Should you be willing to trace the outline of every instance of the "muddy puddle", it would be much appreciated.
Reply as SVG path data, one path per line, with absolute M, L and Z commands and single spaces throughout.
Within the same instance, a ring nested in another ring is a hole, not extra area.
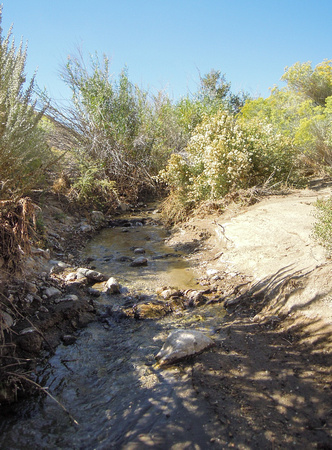
M 209 448 L 218 428 L 204 400 L 197 396 L 191 384 L 191 361 L 164 368 L 158 367 L 155 358 L 170 331 L 181 328 L 188 328 L 202 331 L 217 342 L 221 339 L 221 325 L 224 312 L 221 305 L 214 304 L 185 310 L 156 320 L 138 320 L 127 318 L 119 320 L 115 317 L 109 317 L 107 321 L 96 321 L 80 332 L 75 345 L 58 347 L 54 356 L 48 360 L 47 366 L 38 369 L 36 378 L 66 410 L 53 400 L 45 395 L 21 405 L 19 410 L 0 425 L 0 449 L 118 449 L 171 448 L 186 449 Z M 105 229 L 89 243 L 84 254 L 96 269 L 110 276 L 115 276 L 127 292 L 135 291 L 154 295 L 156 288 L 164 285 L 176 287 L 180 289 L 197 288 L 196 277 L 183 255 L 166 245 L 167 231 L 153 223 L 142 223 L 137 217 L 137 224 L 126 227 L 121 226 Z M 101 296 L 95 302 L 102 312 L 107 306 L 113 307 L 124 297 L 124 293 L 117 296 Z M 149 265 L 142 267 L 132 267 L 126 258 L 136 258 L 136 248 L 143 248 Z
M 170 286 L 180 289 L 193 289 L 198 287 L 196 276 L 193 271 L 188 265 L 185 254 L 166 245 L 169 232 L 152 221 L 145 224 L 138 217 L 127 222 L 123 222 L 128 226 L 122 226 L 117 223 L 115 227 L 105 229 L 86 246 L 85 255 L 93 266 L 97 270 L 109 276 L 113 276 L 124 286 L 132 290 L 151 293 L 162 286 Z M 131 266 L 132 261 L 139 256 L 145 257 L 148 261 L 148 265 L 137 268 Z M 140 250 L 143 253 L 135 253 Z

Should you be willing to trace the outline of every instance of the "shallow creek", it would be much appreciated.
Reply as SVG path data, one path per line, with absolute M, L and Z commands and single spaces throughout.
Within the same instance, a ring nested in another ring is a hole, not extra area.
M 106 322 L 96 321 L 81 331 L 75 344 L 70 346 L 59 345 L 54 356 L 49 359 L 46 367 L 38 369 L 37 381 L 48 388 L 49 392 L 66 408 L 67 412 L 49 397 L 43 396 L 20 406 L 20 411 L 14 416 L 3 421 L 0 427 L 0 448 L 5 449 L 126 449 L 163 448 L 194 449 L 211 447 L 218 428 L 206 403 L 193 389 L 191 381 L 192 360 L 166 368 L 161 368 L 156 364 L 155 357 L 170 331 L 180 328 L 189 328 L 203 331 L 217 342 L 221 339 L 220 328 L 224 312 L 219 304 L 184 311 L 155 320 L 116 319 L 110 316 Z M 95 302 L 101 312 L 110 305 L 114 309 L 123 302 L 126 295 L 136 292 L 154 295 L 157 288 L 166 285 L 183 289 L 194 288 L 199 289 L 194 273 L 183 255 L 178 254 L 164 242 L 168 233 L 159 226 L 151 224 L 143 225 L 138 216 L 136 223 L 126 229 L 119 227 L 105 229 L 88 244 L 85 253 L 95 268 L 109 276 L 115 276 L 124 288 L 122 294 L 110 296 L 102 295 Z M 133 257 L 134 248 L 144 248 L 148 263 L 147 267 L 131 267 L 126 257 Z

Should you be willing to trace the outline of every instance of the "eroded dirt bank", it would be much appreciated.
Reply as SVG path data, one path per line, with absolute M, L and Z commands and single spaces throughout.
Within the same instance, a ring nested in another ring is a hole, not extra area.
M 213 442 L 223 448 L 332 448 L 332 319 L 332 299 L 331 262 L 326 256 L 324 249 L 312 239 L 313 203 L 318 199 L 331 194 L 329 185 L 316 189 L 308 189 L 281 196 L 269 197 L 252 206 L 228 211 L 225 215 L 215 214 L 193 219 L 182 225 L 172 240 L 174 245 L 184 245 L 203 234 L 210 235 L 192 256 L 198 272 L 211 274 L 202 278 L 203 284 L 222 285 L 226 279 L 237 279 L 240 273 L 248 284 L 239 288 L 236 295 L 225 301 L 227 312 L 223 326 L 223 340 L 220 346 L 195 358 L 192 367 L 193 384 L 199 396 L 204 397 L 214 411 L 220 423 L 219 437 Z

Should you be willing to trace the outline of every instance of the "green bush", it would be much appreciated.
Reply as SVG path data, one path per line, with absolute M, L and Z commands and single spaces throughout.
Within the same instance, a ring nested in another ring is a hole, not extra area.
M 85 158 L 78 163 L 78 170 L 71 188 L 70 197 L 79 203 L 85 206 L 94 206 L 102 209 L 106 204 L 110 209 L 117 206 L 117 192 L 115 188 L 115 183 L 109 180 L 104 171 L 101 162 L 91 160 Z
M 293 139 L 293 144 L 310 170 L 321 171 L 331 173 L 332 159 L 332 61 L 325 60 L 313 69 L 310 62 L 301 64 L 297 63 L 286 70 L 282 78 L 287 84 L 283 89 L 273 88 L 269 97 L 265 99 L 261 98 L 247 101 L 241 111 L 241 115 L 245 120 L 262 119 L 272 124 L 275 129 L 283 135 Z
M 47 146 L 44 133 L 39 125 L 45 109 L 36 113 L 36 101 L 32 100 L 34 84 L 34 77 L 24 91 L 25 78 L 24 71 L 26 59 L 26 50 L 21 43 L 17 50 L 10 29 L 5 39 L 2 35 L 2 30 L 0 26 L 0 198 L 7 198 L 17 197 L 25 193 L 31 188 L 36 186 L 42 178 L 45 169 L 51 159 L 51 154 Z M 2 8 L 0 8 L 0 23 L 1 25 Z
M 62 114 L 63 127 L 59 129 L 61 134 L 64 127 L 68 132 L 68 138 L 64 143 L 64 147 L 69 142 L 72 152 L 75 148 L 80 154 L 79 165 L 83 159 L 96 162 L 98 167 L 102 167 L 102 172 L 93 172 L 97 179 L 108 179 L 115 184 L 120 195 L 125 195 L 130 201 L 134 201 L 141 186 L 154 185 L 149 172 L 159 162 L 158 156 L 153 161 L 153 147 L 156 141 L 153 132 L 155 126 L 151 124 L 152 108 L 147 99 L 148 94 L 129 81 L 127 68 L 123 69 L 117 80 L 110 73 L 109 62 L 106 56 L 101 62 L 96 54 L 91 60 L 90 66 L 86 65 L 81 58 L 70 57 L 63 73 L 64 80 L 72 92 L 72 103 L 69 109 Z M 54 107 L 54 119 L 59 118 L 59 110 Z M 61 147 L 61 135 L 58 140 Z

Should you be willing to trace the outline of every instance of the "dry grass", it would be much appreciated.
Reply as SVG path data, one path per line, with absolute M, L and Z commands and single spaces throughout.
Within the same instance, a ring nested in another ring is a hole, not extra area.
M 16 270 L 19 266 L 23 255 L 26 255 L 30 253 L 30 241 L 29 237 L 32 226 L 36 227 L 35 208 L 30 198 L 22 198 L 16 202 L 9 200 L 4 200 L 0 201 L 0 253 L 2 260 L 2 264 L 7 271 L 12 272 Z

